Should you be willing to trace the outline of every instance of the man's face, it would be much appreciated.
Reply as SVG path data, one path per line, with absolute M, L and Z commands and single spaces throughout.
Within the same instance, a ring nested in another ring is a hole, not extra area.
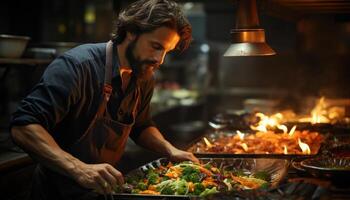
M 174 49 L 179 41 L 180 37 L 175 30 L 165 27 L 161 27 L 151 32 L 142 34 L 135 37 L 133 41 L 130 42 L 126 50 L 126 58 L 127 58 L 135 76 L 140 80 L 145 80 L 149 79 L 153 76 L 154 70 L 158 69 L 161 64 L 163 63 L 165 55 L 170 51 Z

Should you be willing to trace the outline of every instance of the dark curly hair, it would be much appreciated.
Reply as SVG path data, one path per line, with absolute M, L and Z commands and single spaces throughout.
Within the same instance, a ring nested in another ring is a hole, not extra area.
M 179 6 L 176 2 L 169 0 L 140 0 L 131 4 L 120 13 L 116 22 L 116 25 L 112 34 L 112 41 L 119 44 L 125 39 L 127 31 L 128 32 L 139 35 L 140 34 L 150 32 L 160 27 L 165 26 L 170 28 L 176 30 L 180 37 L 180 41 L 177 45 L 177 49 L 181 51 L 185 50 L 190 44 L 192 40 L 192 29 L 190 24 L 184 15 Z

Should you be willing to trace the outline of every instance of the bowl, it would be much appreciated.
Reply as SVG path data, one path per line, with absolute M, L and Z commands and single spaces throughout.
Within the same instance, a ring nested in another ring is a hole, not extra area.
M 348 181 L 350 178 L 350 158 L 346 158 L 326 157 L 318 157 L 316 158 L 312 158 L 301 161 L 300 164 L 303 168 L 315 177 L 327 179 L 331 181 L 337 185 L 344 185 L 349 186 L 350 184 Z
M 26 47 L 28 42 L 30 39 L 29 37 L 23 36 L 9 35 L 1 34 L 0 37 L 0 58 L 17 58 L 21 57 Z

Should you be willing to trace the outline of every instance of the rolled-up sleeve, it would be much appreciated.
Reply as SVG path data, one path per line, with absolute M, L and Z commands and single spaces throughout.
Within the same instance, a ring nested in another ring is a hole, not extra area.
M 53 61 L 46 69 L 39 83 L 31 90 L 30 94 L 21 101 L 17 110 L 13 113 L 11 121 L 10 128 L 14 126 L 33 124 L 39 124 L 49 131 L 58 123 L 60 122 L 69 111 L 72 104 L 73 104 L 79 99 L 79 82 L 81 74 L 78 69 L 79 68 L 72 58 L 65 56 L 61 56 Z
M 136 117 L 134 126 L 133 127 L 131 132 L 130 137 L 136 142 L 142 131 L 149 127 L 154 126 L 155 126 L 155 124 L 153 120 L 152 120 L 150 104 L 152 98 L 155 82 L 154 80 L 150 80 L 146 85 L 141 97 L 142 101 L 141 102 L 140 108 Z

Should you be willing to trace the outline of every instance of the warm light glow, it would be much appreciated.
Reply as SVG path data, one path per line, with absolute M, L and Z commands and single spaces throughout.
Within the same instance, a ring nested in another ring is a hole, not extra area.
M 265 115 L 262 113 L 256 113 L 255 116 L 259 118 L 260 118 L 260 120 L 256 126 L 251 125 L 250 127 L 253 131 L 254 130 L 262 132 L 267 132 L 269 128 L 273 128 L 272 129 L 279 126 L 283 118 L 283 116 L 281 113 L 277 113 L 269 117 L 270 116 Z M 284 129 L 280 129 L 283 130 L 284 132 Z
M 311 154 L 311 152 L 310 148 L 308 144 L 304 143 L 299 139 L 301 138 L 298 138 L 299 147 L 300 147 L 304 155 L 305 154 Z
M 329 122 L 328 118 L 326 117 L 327 113 L 325 101 L 325 99 L 324 97 L 320 98 L 320 99 L 317 104 L 311 112 L 312 119 L 311 122 L 312 124 L 321 123 L 325 123 Z
M 288 131 L 288 130 L 287 126 L 283 125 L 277 125 L 277 127 L 278 129 L 283 131 L 283 133 L 287 133 Z
M 248 145 L 245 143 L 241 143 L 243 144 L 240 144 L 243 149 L 243 150 L 247 152 L 248 150 Z
M 330 123 L 330 120 L 334 118 L 334 116 L 340 116 L 341 110 L 333 109 L 328 107 L 327 103 L 325 101 L 325 97 L 321 97 L 318 101 L 314 108 L 312 109 L 310 117 L 304 118 L 299 119 L 300 122 L 311 122 L 312 124 L 323 123 Z
M 92 24 L 96 22 L 96 14 L 95 7 L 92 5 L 88 6 L 87 5 L 84 15 L 84 19 L 85 23 L 90 24 Z
M 208 143 L 203 140 L 192 147 L 190 151 L 193 152 L 203 152 L 224 153 L 245 154 L 243 153 L 254 154 L 263 154 L 267 153 L 278 154 L 286 154 L 290 155 L 301 154 L 313 154 L 313 155 L 317 153 L 324 138 L 322 135 L 317 132 L 311 132 L 306 130 L 302 131 L 295 130 L 292 138 L 287 134 L 275 133 L 271 131 L 265 133 L 259 132 L 252 134 L 245 133 L 244 140 L 240 139 L 237 134 L 224 136 L 215 139 L 215 142 L 209 143 L 209 146 L 212 145 L 211 148 L 208 148 Z M 197 147 L 200 147 L 199 151 Z
M 289 133 L 288 132 L 289 136 L 293 136 L 293 135 L 295 131 L 297 126 L 295 126 L 297 125 L 293 126 Z
M 284 154 L 288 154 L 288 150 L 286 145 L 283 145 L 284 149 Z
M 205 136 L 204 138 L 203 138 L 205 143 L 207 146 L 207 147 L 211 148 L 213 146 Z
M 246 135 L 238 130 L 236 132 L 240 139 L 240 140 L 244 140 L 244 137 Z

